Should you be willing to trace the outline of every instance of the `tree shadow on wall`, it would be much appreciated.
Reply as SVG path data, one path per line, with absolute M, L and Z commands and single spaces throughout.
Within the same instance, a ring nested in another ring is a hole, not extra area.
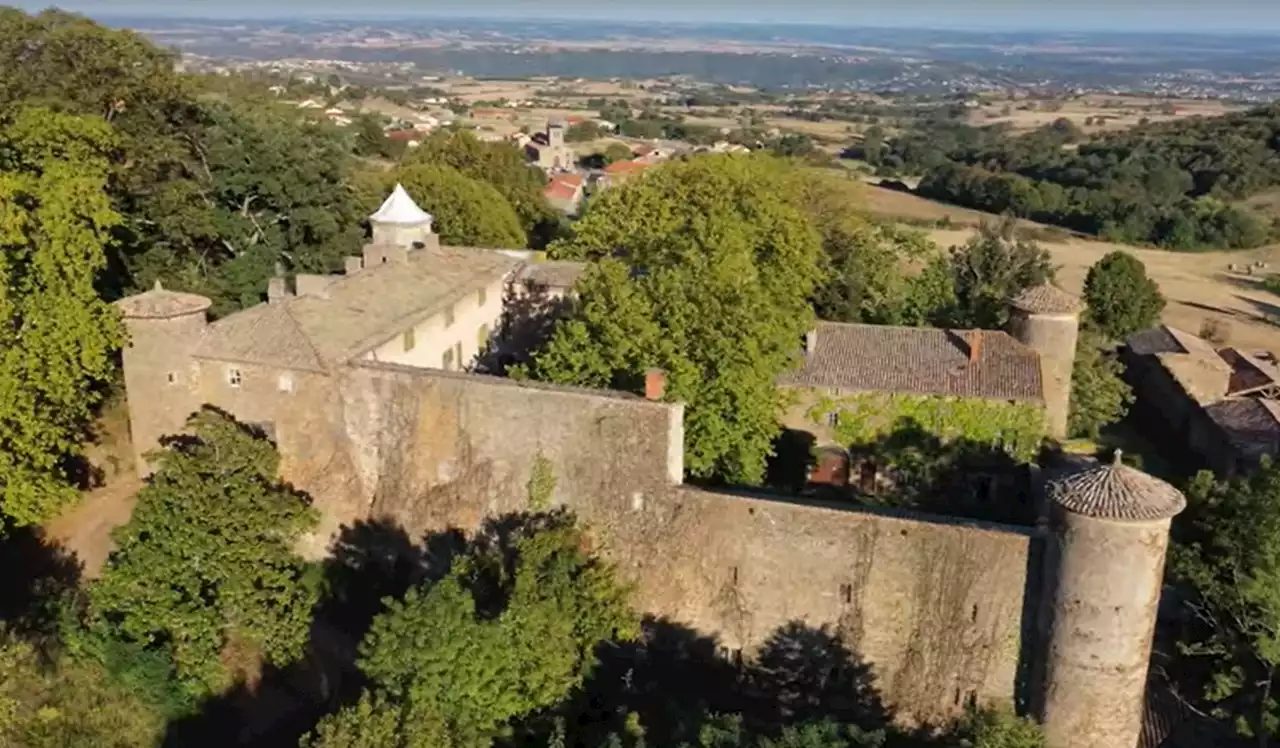
M 858 500 L 868 505 L 910 510 L 1010 524 L 1032 525 L 1036 518 L 1029 473 L 1025 465 L 1004 449 L 993 444 L 962 438 L 944 440 L 926 429 L 915 419 L 905 418 L 898 421 L 892 431 L 872 441 L 855 444 L 849 448 L 854 474 L 865 473 L 860 467 L 869 463 L 876 466 L 874 488 L 866 479 L 857 495 Z
M 23 527 L 10 529 L 0 540 L 0 609 L 0 621 L 11 631 L 20 635 L 33 636 L 49 635 L 57 630 L 60 601 L 78 587 L 84 566 L 75 554 L 47 538 L 39 528 Z
M 477 358 L 474 370 L 503 377 L 510 366 L 529 362 L 536 351 L 550 338 L 558 321 L 567 314 L 573 304 L 571 299 L 554 295 L 546 285 L 526 280 L 520 280 L 509 284 L 504 292 L 503 309 L 500 332 Z
M 698 745 L 699 733 L 713 715 L 740 715 L 751 731 L 775 736 L 786 726 L 812 720 L 829 719 L 857 724 L 866 729 L 881 729 L 892 720 L 880 697 L 869 668 L 828 629 L 812 627 L 797 621 L 779 628 L 765 643 L 753 662 L 744 662 L 740 653 L 725 651 L 717 638 L 665 619 L 646 619 L 638 642 L 603 645 L 598 652 L 600 664 L 564 712 L 573 746 L 603 745 L 609 735 L 624 732 L 630 714 L 639 719 L 648 745 Z
M 773 489 L 792 494 L 798 494 L 805 490 L 814 461 L 816 437 L 807 431 L 791 429 L 784 429 L 774 442 L 771 456 L 767 462 L 766 485 Z

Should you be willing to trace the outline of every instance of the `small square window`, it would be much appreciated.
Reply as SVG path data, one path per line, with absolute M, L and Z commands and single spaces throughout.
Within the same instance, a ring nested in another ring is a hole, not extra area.
M 444 312 L 444 324 L 447 329 L 454 324 L 454 308 L 451 304 Z
M 278 379 L 278 388 L 280 392 L 291 393 L 294 391 L 294 382 L 292 374 L 286 373 L 280 375 Z
M 415 329 L 408 329 L 403 334 L 403 350 L 407 353 L 413 350 L 416 346 Z
M 481 288 L 478 292 L 478 305 L 482 307 L 487 303 L 487 289 Z
M 178 383 L 179 379 L 177 372 L 167 372 L 167 380 L 168 384 L 173 385 Z
M 242 383 L 242 373 L 240 369 L 236 368 L 227 368 L 227 383 L 234 388 L 239 388 Z

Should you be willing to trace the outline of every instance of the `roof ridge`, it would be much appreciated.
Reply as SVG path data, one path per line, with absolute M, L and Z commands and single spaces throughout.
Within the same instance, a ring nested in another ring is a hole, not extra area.
M 303 339 L 308 349 L 314 357 L 317 364 L 323 370 L 328 371 L 329 367 L 326 364 L 323 356 L 322 356 L 304 327 L 301 323 L 294 315 L 291 308 L 292 301 L 282 305 L 283 312 Z

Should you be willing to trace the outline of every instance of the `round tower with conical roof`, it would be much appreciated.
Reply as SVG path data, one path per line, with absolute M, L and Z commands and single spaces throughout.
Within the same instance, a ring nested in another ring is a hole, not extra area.
M 373 246 L 395 247 L 408 249 L 418 246 L 439 245 L 433 230 L 433 216 L 422 210 L 402 186 L 397 184 L 391 194 L 374 214 L 369 217 L 372 230 Z
M 140 476 L 148 476 L 152 469 L 145 458 L 146 454 L 158 448 L 163 437 L 182 432 L 189 416 L 203 404 L 192 354 L 205 332 L 211 299 L 197 295 L 166 290 L 158 280 L 152 290 L 116 302 L 128 332 L 129 341 L 122 353 L 124 376 L 135 462 Z
M 1067 438 L 1070 407 L 1071 383 L 1078 337 L 1080 314 L 1085 308 L 1080 299 L 1048 283 L 1026 290 L 1011 300 L 1009 331 L 1014 338 L 1039 353 L 1042 384 L 1045 400 L 1047 434 L 1059 440 Z
M 1050 748 L 1133 748 L 1141 731 L 1146 682 L 1171 520 L 1186 506 L 1185 497 L 1169 484 L 1120 463 L 1119 453 L 1111 464 L 1090 463 L 1049 481 L 1047 488 L 1051 503 L 1049 565 L 1043 687 L 1040 714 Z

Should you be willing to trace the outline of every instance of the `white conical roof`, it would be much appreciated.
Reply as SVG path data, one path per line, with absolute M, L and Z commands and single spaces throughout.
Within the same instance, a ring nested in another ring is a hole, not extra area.
M 397 184 L 391 195 L 384 202 L 378 210 L 370 218 L 370 222 L 385 224 L 416 225 L 432 222 L 432 216 L 421 209 L 408 194 L 401 185 Z

